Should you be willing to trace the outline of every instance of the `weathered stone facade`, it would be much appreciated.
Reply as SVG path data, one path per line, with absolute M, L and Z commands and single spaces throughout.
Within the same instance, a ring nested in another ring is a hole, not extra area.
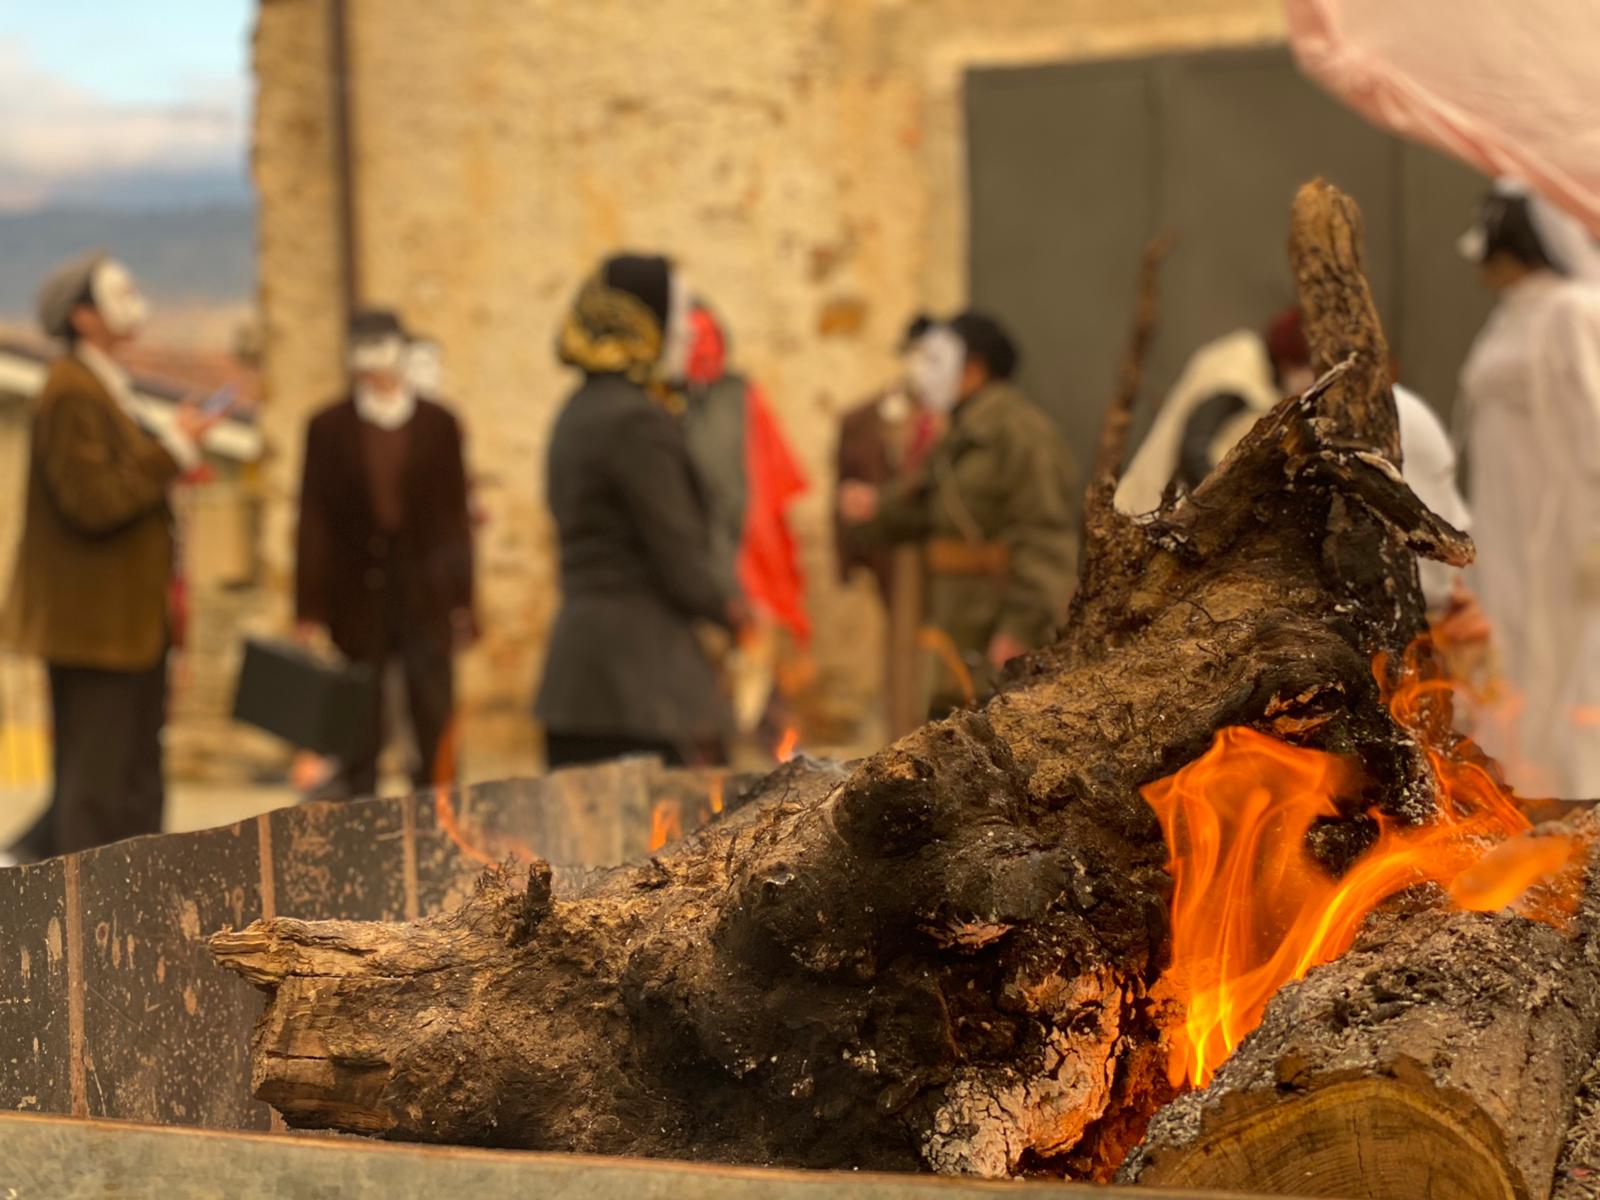
M 964 299 L 966 250 L 962 77 L 969 66 L 1108 57 L 1282 40 L 1280 0 L 683 0 L 659 6 L 607 0 L 349 0 L 359 295 L 392 306 L 444 343 L 450 393 L 465 418 L 486 526 L 480 542 L 486 639 L 467 664 L 465 693 L 480 742 L 519 728 L 557 598 L 551 526 L 542 501 L 545 433 L 571 383 L 550 353 L 555 324 L 582 275 L 603 253 L 623 246 L 671 252 L 731 321 L 736 359 L 766 385 L 816 485 L 798 515 L 819 635 L 820 686 L 863 710 L 876 692 L 876 608 L 865 589 L 837 586 L 826 517 L 834 421 L 843 408 L 890 377 L 890 348 L 907 316 L 919 308 L 950 309 Z M 326 0 L 263 0 L 257 34 L 256 178 L 262 203 L 260 250 L 270 432 L 280 450 L 270 469 L 266 558 L 278 588 L 285 583 L 302 422 L 338 388 L 340 285 Z

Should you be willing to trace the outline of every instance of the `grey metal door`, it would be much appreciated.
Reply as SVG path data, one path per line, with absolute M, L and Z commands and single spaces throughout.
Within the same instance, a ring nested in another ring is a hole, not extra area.
M 1453 404 L 1456 372 L 1490 302 L 1452 248 L 1485 185 L 1480 177 L 1442 156 L 1376 131 L 1300 76 L 1283 48 L 971 72 L 967 78 L 972 301 L 1008 321 L 1024 346 L 1024 385 L 1061 423 L 1082 463 L 1086 463 L 1128 331 L 1137 254 L 1148 234 L 1170 228 L 1181 240 L 1163 275 L 1161 319 L 1138 423 L 1140 430 L 1191 352 L 1203 342 L 1242 326 L 1258 328 L 1294 298 L 1285 260 L 1289 201 L 1299 182 L 1322 174 L 1353 194 L 1366 214 L 1368 274 L 1404 379 L 1445 414 Z

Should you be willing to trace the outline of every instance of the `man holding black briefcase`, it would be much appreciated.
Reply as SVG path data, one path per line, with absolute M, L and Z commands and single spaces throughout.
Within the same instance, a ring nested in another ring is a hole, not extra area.
M 456 418 L 438 403 L 419 396 L 407 378 L 408 338 L 394 313 L 372 310 L 355 314 L 349 325 L 348 356 L 353 391 L 314 417 L 306 440 L 297 555 L 297 616 L 301 640 L 314 641 L 323 630 L 346 659 L 372 666 L 378 692 L 366 745 L 340 765 L 339 793 L 352 798 L 374 793 L 385 724 L 383 677 L 393 669 L 402 677 L 416 753 L 412 781 L 419 787 L 431 785 L 448 766 L 442 754 L 454 704 L 453 655 L 473 639 L 473 553 L 461 430 Z

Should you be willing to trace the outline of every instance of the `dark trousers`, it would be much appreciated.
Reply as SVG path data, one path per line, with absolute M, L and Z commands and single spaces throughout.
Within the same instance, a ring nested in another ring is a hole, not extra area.
M 51 838 L 46 842 L 38 825 L 23 841 L 48 854 L 71 853 L 135 836 L 160 832 L 165 798 L 161 735 L 166 716 L 167 667 L 164 655 L 159 665 L 141 672 L 119 672 L 50 664 L 48 670 L 54 733 L 54 793 L 50 811 L 54 824 Z
M 377 791 L 379 758 L 384 747 L 390 704 L 385 676 L 391 663 L 398 663 L 404 682 L 405 701 L 418 757 L 412 772 L 412 784 L 419 790 L 438 784 L 455 782 L 455 746 L 446 744 L 453 718 L 454 702 L 453 661 L 450 646 L 438 636 L 412 634 L 392 638 L 390 656 L 373 664 L 375 701 L 369 739 L 362 749 L 341 765 L 337 792 L 350 799 L 371 796 Z

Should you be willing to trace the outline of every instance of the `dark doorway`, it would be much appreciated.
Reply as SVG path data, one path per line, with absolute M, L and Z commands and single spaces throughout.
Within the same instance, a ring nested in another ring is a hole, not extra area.
M 1133 278 L 1140 247 L 1151 232 L 1171 228 L 1181 240 L 1163 275 L 1161 318 L 1138 422 L 1141 431 L 1193 349 L 1240 326 L 1256 328 L 1293 299 L 1285 259 L 1289 203 L 1296 185 L 1320 173 L 1352 193 L 1366 213 L 1369 276 L 1403 379 L 1446 416 L 1452 407 L 1459 367 L 1490 302 L 1453 248 L 1485 185 L 1481 177 L 1439 154 L 1378 132 L 1302 77 L 1283 48 L 970 72 L 967 78 L 972 297 L 1013 325 L 1025 350 L 1024 384 L 1057 417 L 1083 464 L 1097 431 L 1131 320 Z

